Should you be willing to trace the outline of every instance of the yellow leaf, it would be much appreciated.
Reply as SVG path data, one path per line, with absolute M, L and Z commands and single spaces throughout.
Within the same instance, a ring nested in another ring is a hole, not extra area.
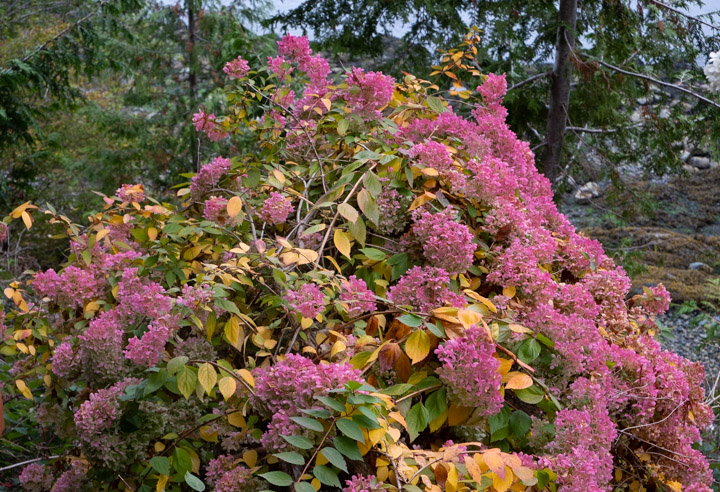
M 430 338 L 424 330 L 418 330 L 411 334 L 405 344 L 405 351 L 410 358 L 413 365 L 425 359 L 430 352 L 431 344 Z
M 479 466 L 473 458 L 467 455 L 466 455 L 464 459 L 465 464 L 468 471 L 473 481 L 480 485 L 482 481 L 482 472 Z
M 334 343 L 334 344 L 331 350 L 331 357 L 333 357 L 337 354 L 346 350 L 347 347 L 345 343 L 339 340 Z
M 223 396 L 226 401 L 235 394 L 236 388 L 236 383 L 235 379 L 229 376 L 227 376 L 220 379 L 218 386 L 220 392 Z
M 502 478 L 496 474 L 493 477 L 493 486 L 497 492 L 505 492 L 509 489 L 513 482 L 514 477 L 512 471 L 509 467 L 505 467 L 505 471 L 504 478 Z
M 285 177 L 282 173 L 282 172 L 276 169 L 272 171 L 274 176 L 280 183 L 280 184 L 284 184 L 285 182 Z
M 167 484 L 170 477 L 166 475 L 159 475 L 159 477 L 156 486 L 156 492 L 164 492 Z
M 516 389 L 516 390 L 528 388 L 532 386 L 533 382 L 532 378 L 525 373 L 517 372 L 509 379 L 506 385 L 506 389 Z
M 210 426 L 203 426 L 199 428 L 199 434 L 202 439 L 209 442 L 218 442 L 218 431 Z
M 322 98 L 321 101 L 328 111 L 330 110 L 331 106 L 331 100 L 328 98 Z
M 334 235 L 334 243 L 339 252 L 350 259 L 351 245 L 350 240 L 347 234 L 343 231 L 339 229 L 336 229 Z
M 508 327 L 512 332 L 523 334 L 532 333 L 534 332 L 530 329 L 518 324 L 509 324 Z
M 498 367 L 498 371 L 501 375 L 504 378 L 506 374 L 508 374 L 512 366 L 513 366 L 514 362 L 513 360 L 509 359 L 500 358 L 499 361 L 500 362 L 500 366 Z
M 23 380 L 16 380 L 15 382 L 16 386 L 23 396 L 28 399 L 33 400 L 34 400 L 32 393 Z
M 238 411 L 232 413 L 228 415 L 228 423 L 236 427 L 243 428 L 247 428 L 247 423 L 245 419 L 241 413 Z
M 408 209 L 409 212 L 423 205 L 429 201 L 435 198 L 434 194 L 426 191 L 423 195 L 420 195 L 415 198 L 412 203 Z
M 356 209 L 351 205 L 347 203 L 341 203 L 338 207 L 338 211 L 341 216 L 350 222 L 354 224 L 358 219 L 359 215 Z
M 516 293 L 516 287 L 514 286 L 507 286 L 503 288 L 503 295 L 508 297 L 511 298 L 515 297 Z
M 303 265 L 308 264 L 316 261 L 319 255 L 317 251 L 309 249 L 301 249 L 294 249 L 298 256 L 297 265 Z
M 32 227 L 32 219 L 30 215 L 27 212 L 23 211 L 21 215 L 23 221 L 25 225 L 28 230 Z
M 454 404 L 456 403 L 452 403 L 448 411 L 448 426 L 455 426 L 465 422 L 475 409 L 476 408 L 470 407 L 465 407 Z
M 227 212 L 230 217 L 234 217 L 238 215 L 242 209 L 243 204 L 242 199 L 238 196 L 234 196 L 229 199 L 226 206 Z
M 205 392 L 209 394 L 215 385 L 217 381 L 217 373 L 215 369 L 211 364 L 206 362 L 199 367 L 198 374 L 198 380 Z
M 255 383 L 253 375 L 246 369 L 240 369 L 236 371 L 239 376 L 244 380 L 246 381 L 249 386 L 253 388 L 255 387 Z
M 439 175 L 439 173 L 436 169 L 427 167 L 421 170 L 421 173 L 426 176 L 433 177 L 435 177 Z
M 225 323 L 224 332 L 226 337 L 231 344 L 237 348 L 241 347 L 240 346 L 240 342 L 244 337 L 244 331 L 240 325 L 238 318 L 235 316 L 231 316 L 229 320 Z
M 243 459 L 248 466 L 248 467 L 253 468 L 257 463 L 258 455 L 257 451 L 253 450 L 248 450 L 243 453 Z
M 481 314 L 471 310 L 465 309 L 459 311 L 457 316 L 464 328 L 468 329 L 473 325 L 477 325 L 480 321 L 482 317 Z
M 161 453 L 166 448 L 165 444 L 160 441 L 156 441 L 154 445 L 154 449 L 156 453 Z
M 156 239 L 158 235 L 158 230 L 154 227 L 150 227 L 148 230 L 148 238 L 152 241 L 156 240 Z

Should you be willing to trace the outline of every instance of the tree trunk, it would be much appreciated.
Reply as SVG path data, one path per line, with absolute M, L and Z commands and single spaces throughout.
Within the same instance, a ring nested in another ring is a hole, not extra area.
M 197 99 L 197 70 L 195 56 L 196 30 L 196 9 L 195 0 L 186 0 L 185 4 L 188 18 L 188 45 L 187 49 L 188 55 L 188 74 L 189 96 L 189 105 L 192 112 L 196 111 Z M 191 138 L 190 152 L 193 165 L 193 171 L 199 171 L 199 157 L 198 138 L 194 134 Z
M 545 147 L 542 168 L 543 173 L 552 183 L 556 179 L 560 168 L 570 95 L 570 81 L 572 70 L 569 60 L 570 54 L 574 47 L 578 0 L 560 0 L 555 59 L 551 79 L 551 88 L 549 110 L 546 131 Z

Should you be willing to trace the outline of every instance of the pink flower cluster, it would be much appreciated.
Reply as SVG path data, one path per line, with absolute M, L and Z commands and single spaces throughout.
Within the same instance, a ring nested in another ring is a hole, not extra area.
M 374 475 L 365 476 L 361 475 L 353 475 L 351 479 L 345 481 L 346 485 L 342 490 L 342 492 L 381 492 L 386 490 L 377 480 Z
M 289 290 L 284 297 L 285 302 L 289 305 L 290 313 L 297 313 L 306 318 L 313 318 L 322 312 L 324 308 L 324 295 L 317 285 L 310 283 L 305 283 L 297 290 Z
M 216 492 L 258 492 L 267 488 L 266 483 L 261 479 L 253 476 L 251 470 L 242 465 L 238 464 L 238 460 L 229 455 L 222 455 L 217 458 L 210 460 L 206 469 L 206 476 L 210 484 L 213 485 Z
M 448 272 L 441 268 L 433 267 L 423 267 L 415 266 L 404 274 L 395 286 L 391 287 L 387 295 L 388 299 L 397 304 L 410 306 L 422 312 L 428 313 L 437 308 L 448 304 L 455 307 L 461 307 L 466 304 L 464 297 L 451 290 L 448 286 L 450 281 Z
M 348 382 L 361 380 L 361 372 L 344 363 L 315 364 L 311 360 L 297 354 L 288 354 L 285 360 L 278 361 L 274 366 L 256 368 L 253 372 L 256 384 L 254 393 L 250 398 L 251 405 L 267 418 L 273 418 L 261 441 L 270 451 L 275 452 L 291 448 L 288 443 L 282 439 L 282 435 L 309 433 L 289 418 L 302 415 L 300 410 L 318 408 L 316 397 L 328 395 L 331 390 L 340 388 Z
M 436 372 L 441 381 L 448 387 L 451 397 L 461 405 L 479 409 L 479 415 L 493 415 L 501 410 L 504 399 L 500 392 L 501 376 L 498 370 L 500 363 L 493 355 L 495 351 L 495 346 L 484 331 L 473 325 L 466 332 L 465 336 L 447 341 L 443 346 L 437 348 L 435 352 L 442 365 Z
M 364 280 L 358 279 L 355 275 L 351 275 L 347 280 L 342 282 L 340 296 L 340 301 L 348 304 L 348 316 L 355 317 L 368 312 L 372 312 L 377 310 L 374 293 L 368 289 L 367 285 Z
M 294 210 L 294 208 L 290 200 L 286 198 L 278 192 L 271 192 L 269 197 L 264 202 L 258 213 L 260 219 L 268 223 L 276 225 L 284 223 L 288 217 Z
M 24 490 L 30 492 L 46 492 L 51 490 L 53 483 L 53 478 L 52 469 L 40 463 L 33 463 L 24 467 L 18 478 Z
M 81 307 L 86 302 L 99 297 L 103 292 L 105 285 L 105 280 L 93 269 L 78 267 L 70 264 L 59 275 L 52 269 L 37 273 L 32 286 L 41 296 L 53 298 L 59 305 Z
M 344 95 L 347 102 L 353 109 L 357 113 L 374 116 L 378 116 L 378 111 L 390 103 L 394 92 L 395 80 L 391 77 L 378 72 L 366 72 L 361 68 L 353 67 L 346 80 L 348 87 Z
M 230 79 L 240 79 L 246 76 L 250 68 L 247 60 L 243 59 L 240 55 L 237 58 L 226 63 L 223 69 Z
M 445 146 L 438 142 L 432 140 L 428 142 L 414 145 L 410 150 L 410 155 L 420 164 L 425 168 L 431 168 L 437 171 L 444 180 L 447 181 L 453 191 L 462 190 L 465 185 L 466 178 L 460 169 L 456 168 L 452 157 Z
M 377 231 L 383 234 L 393 235 L 401 232 L 406 228 L 408 214 L 407 209 L 410 204 L 410 200 L 402 196 L 396 189 L 389 187 L 385 187 L 377 197 L 376 201 L 379 213 L 379 218 L 377 226 Z
M 224 225 L 228 224 L 232 221 L 227 212 L 227 208 L 228 200 L 222 197 L 214 196 L 210 196 L 204 203 L 203 217 L 208 220 L 214 222 L 219 225 Z
M 57 346 L 56 346 L 51 360 L 53 373 L 59 377 L 66 377 L 73 373 L 77 369 L 78 361 L 75 356 L 71 342 L 64 341 Z
M 318 56 L 312 56 L 312 51 L 310 48 L 308 39 L 305 37 L 297 37 L 286 34 L 278 43 L 278 52 L 280 56 L 274 59 L 269 58 L 269 64 L 273 72 L 279 75 L 282 81 L 285 74 L 289 73 L 292 69 L 286 71 L 282 68 L 283 63 L 296 62 L 300 70 L 306 73 L 310 81 L 310 88 L 307 92 L 311 92 L 327 84 L 327 76 L 330 72 L 330 68 L 328 62 L 325 58 Z
M 171 323 L 162 318 L 148 325 L 147 331 L 139 338 L 136 336 L 130 339 L 124 351 L 124 356 L 138 366 L 151 367 L 157 364 L 161 360 L 164 353 L 165 346 L 169 340 L 172 332 Z
M 191 181 L 190 189 L 192 197 L 197 200 L 205 193 L 209 191 L 218 184 L 223 175 L 229 171 L 231 164 L 229 160 L 219 156 L 207 163 L 203 165 Z
M 2 222 L 0 222 L 0 242 L 2 242 L 7 238 L 8 228 L 6 224 Z
M 116 192 L 116 196 L 123 202 L 132 202 L 139 203 L 145 200 L 146 198 L 143 185 L 139 184 L 132 185 L 128 184 L 123 184 Z
M 447 208 L 443 211 L 433 214 L 427 211 L 415 214 L 412 231 L 422 245 L 424 256 L 432 265 L 443 269 L 452 275 L 466 271 L 473 263 L 476 246 L 473 242 L 474 236 L 466 224 L 456 222 L 456 215 L 452 208 Z
M 193 121 L 196 131 L 206 133 L 211 141 L 218 141 L 229 136 L 229 133 L 225 130 L 220 122 L 218 122 L 214 113 L 206 114 L 202 110 L 193 115 Z
M 76 428 L 81 439 L 90 442 L 96 441 L 96 436 L 100 435 L 104 430 L 109 428 L 112 424 L 119 416 L 119 410 L 120 406 L 117 399 L 125 390 L 130 385 L 139 383 L 141 380 L 133 379 L 125 379 L 106 389 L 101 389 L 91 394 L 88 399 L 80 407 L 75 414 L 74 419 Z
M 88 465 L 79 460 L 74 460 L 71 464 L 70 468 L 61 474 L 53 487 L 52 492 L 76 492 L 83 489 L 82 488 L 87 482 L 87 476 Z

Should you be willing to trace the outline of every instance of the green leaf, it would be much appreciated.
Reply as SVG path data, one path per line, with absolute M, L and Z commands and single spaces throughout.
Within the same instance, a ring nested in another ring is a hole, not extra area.
M 367 236 L 367 232 L 365 222 L 362 217 L 358 217 L 356 222 L 347 222 L 348 228 L 351 234 L 361 245 L 365 246 Z
M 314 419 L 306 417 L 291 417 L 291 419 L 303 427 L 317 432 L 321 432 L 324 430 L 322 424 L 318 421 Z
M 347 203 L 342 203 L 338 205 L 338 210 L 339 214 L 351 223 L 355 223 L 358 219 L 359 215 L 356 209 L 351 205 Z
M 197 477 L 188 471 L 185 473 L 184 478 L 185 482 L 194 490 L 199 492 L 203 492 L 206 488 L 204 483 Z
M 293 481 L 291 477 L 287 473 L 279 471 L 273 471 L 258 475 L 274 485 L 282 487 L 289 486 Z
M 365 415 L 353 415 L 352 420 L 363 428 L 372 430 L 380 428 L 380 424 L 378 422 L 377 416 L 373 415 L 372 417 Z
M 386 259 L 387 255 L 382 251 L 375 248 L 364 248 L 359 250 L 371 260 L 376 261 L 382 261 Z
M 356 423 L 351 420 L 346 418 L 342 418 L 336 422 L 336 425 L 341 432 L 347 436 L 357 441 L 364 442 L 364 437 L 361 429 Z
M 334 440 L 335 448 L 348 458 L 352 460 L 362 461 L 363 459 L 358 447 L 357 442 L 351 439 L 344 436 L 336 436 Z
M 173 452 L 173 458 L 172 463 L 173 467 L 178 474 L 184 475 L 184 473 L 192 469 L 192 462 L 191 457 L 187 450 L 177 446 Z
M 531 419 L 527 413 L 521 410 L 516 410 L 510 415 L 509 422 L 510 429 L 515 437 L 520 438 L 526 435 L 530 429 L 531 425 Z
M 341 412 L 345 412 L 345 405 L 341 402 L 332 398 L 328 397 L 317 397 L 317 401 L 318 400 L 323 403 L 327 406 L 336 411 Z
M 397 320 L 404 324 L 411 327 L 420 327 L 423 323 L 423 319 L 415 315 L 411 314 L 406 314 L 399 317 Z
M 357 199 L 358 205 L 361 210 L 368 219 L 375 224 L 378 224 L 379 220 L 379 210 L 377 204 L 375 200 L 370 194 L 367 189 L 363 188 L 357 195 Z
M 170 461 L 168 457 L 162 456 L 156 456 L 151 458 L 149 463 L 153 470 L 160 474 L 169 476 L 171 474 Z
M 242 317 L 240 312 L 236 304 L 228 300 L 219 298 L 215 300 L 215 305 L 233 314 L 235 314 L 239 317 Z
M 379 178 L 374 172 L 369 172 L 364 176 L 363 182 L 365 186 L 373 197 L 377 198 L 377 197 L 382 191 L 382 186 Z
M 308 415 L 310 415 L 317 418 L 326 419 L 331 417 L 332 415 L 328 410 L 322 409 L 301 409 L 300 411 Z
M 303 436 L 295 435 L 281 436 L 291 445 L 300 449 L 311 449 L 313 446 L 313 442 L 307 438 Z
M 529 364 L 533 361 L 540 355 L 542 348 L 539 342 L 533 338 L 531 338 L 522 342 L 518 350 L 518 358 L 527 364 Z
M 519 390 L 512 390 L 519 399 L 526 403 L 531 404 L 536 404 L 540 402 L 544 399 L 544 392 L 538 386 L 534 385 L 528 388 Z
M 376 152 L 368 150 L 363 150 L 354 155 L 355 160 L 376 160 L 381 159 L 382 155 Z
M 429 422 L 429 412 L 421 402 L 417 402 L 410 410 L 405 417 L 411 442 L 415 440 L 418 436 L 427 426 Z
M 506 406 L 499 412 L 491 416 L 488 421 L 491 434 L 491 442 L 493 442 L 504 439 L 508 436 L 510 431 L 509 424 L 510 411 Z
M 294 484 L 294 486 L 295 492 L 316 492 L 314 488 L 310 483 L 306 482 L 298 482 Z
M 444 413 L 448 409 L 447 402 L 446 388 L 441 388 L 428 396 L 425 402 L 425 406 L 429 413 L 428 420 L 432 421 Z
M 198 380 L 197 374 L 190 368 L 184 365 L 180 370 L 177 375 L 177 382 L 178 388 L 183 395 L 187 400 L 194 391 Z
M 338 122 L 337 129 L 338 133 L 340 136 L 344 136 L 349 128 L 349 124 L 350 124 L 349 120 L 343 118 Z M 313 491 L 314 492 L 314 488 Z
M 313 474 L 321 483 L 325 485 L 340 488 L 342 487 L 335 471 L 329 467 L 322 465 L 320 466 L 316 466 L 313 470 Z
M 180 356 L 174 358 L 168 362 L 167 367 L 167 373 L 171 376 L 178 372 L 181 367 L 185 366 L 189 359 L 185 356 Z
M 437 113 L 445 113 L 446 109 L 442 99 L 434 96 L 428 96 L 427 99 L 428 107 L 432 110 Z
M 414 385 L 409 384 L 405 383 L 400 383 L 402 384 L 397 384 L 381 390 L 380 392 L 387 395 L 392 396 L 399 396 L 414 388 Z
M 441 339 L 445 339 L 447 336 L 443 327 L 440 322 L 432 323 L 427 322 L 425 326 L 432 334 Z
M 321 450 L 321 452 L 323 455 L 331 464 L 347 473 L 348 473 L 348 470 L 346 462 L 341 453 L 335 449 L 330 447 L 326 447 Z
M 287 452 L 275 453 L 274 456 L 286 462 L 297 465 L 305 465 L 305 459 L 298 453 L 293 451 Z

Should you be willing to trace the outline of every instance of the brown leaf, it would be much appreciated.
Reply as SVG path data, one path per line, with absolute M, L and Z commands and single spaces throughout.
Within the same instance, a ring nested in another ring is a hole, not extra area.
M 373 316 L 368 320 L 366 330 L 366 334 L 373 337 L 377 335 L 379 326 L 379 322 L 377 316 Z
M 401 382 L 406 383 L 410 377 L 411 371 L 411 366 L 410 359 L 402 352 L 401 355 L 396 362 L 394 366 L 397 374 L 401 381 Z
M 396 319 L 394 319 L 391 323 L 389 328 L 385 336 L 385 340 L 399 340 L 406 336 L 411 331 L 411 327 L 407 326 Z
M 504 226 L 496 233 L 495 237 L 495 241 L 499 242 L 504 240 L 508 238 L 512 230 L 512 226 L 508 224 Z
M 448 471 L 444 463 L 438 463 L 434 470 L 435 478 L 438 485 L 442 488 L 444 488 L 446 482 L 448 477 Z
M 386 371 L 393 367 L 397 361 L 403 353 L 398 343 L 389 343 L 381 347 L 378 356 L 378 361 L 380 365 L 381 370 Z

